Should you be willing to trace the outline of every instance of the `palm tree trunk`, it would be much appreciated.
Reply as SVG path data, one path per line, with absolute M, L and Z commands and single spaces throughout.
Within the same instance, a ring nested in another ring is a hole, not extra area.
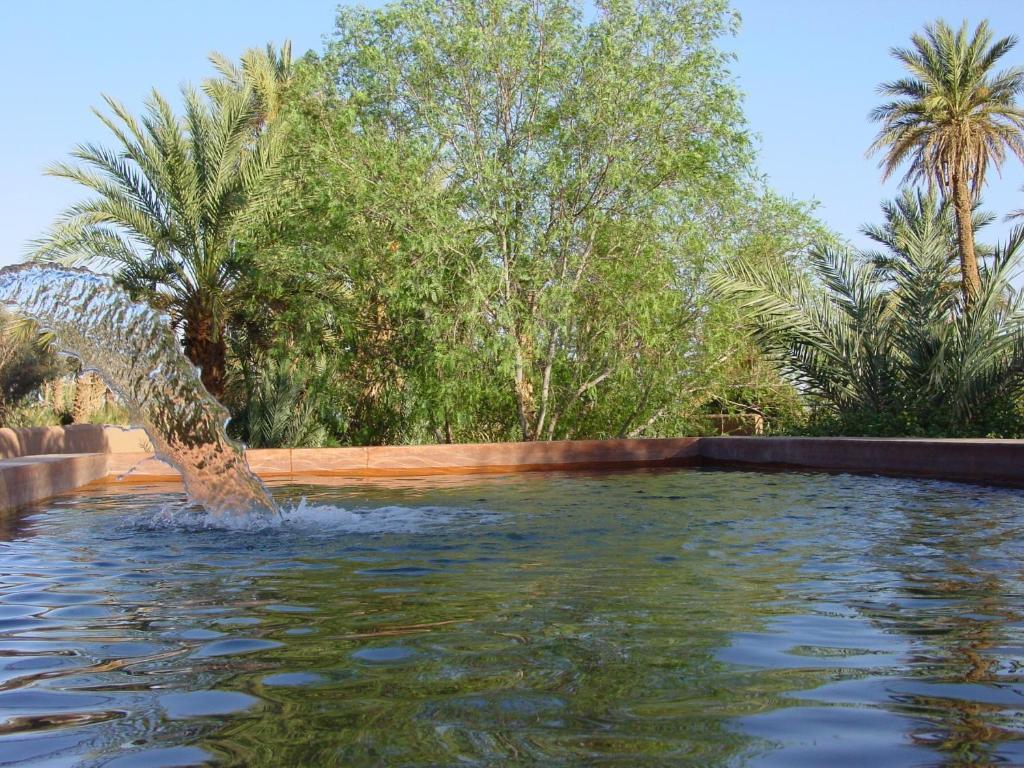
M 222 400 L 225 388 L 226 346 L 222 334 L 216 332 L 212 320 L 206 316 L 185 322 L 184 331 L 184 351 L 189 360 L 199 368 L 201 380 L 205 388 L 215 399 Z
M 959 174 L 955 174 L 953 180 L 953 194 L 959 244 L 963 294 L 966 306 L 970 306 L 978 295 L 981 285 L 973 234 L 973 204 L 966 180 Z
M 60 376 L 48 382 L 44 388 L 45 400 L 52 413 L 59 416 L 64 413 L 65 408 L 64 385 L 64 376 Z
M 83 374 L 77 379 L 72 412 L 72 422 L 78 424 L 87 423 L 89 419 L 98 409 L 102 403 L 103 397 L 107 387 L 100 378 L 95 374 L 88 372 Z
M 519 421 L 522 441 L 528 442 L 536 440 L 535 422 L 537 410 L 532 383 L 527 368 L 527 361 L 532 357 L 529 353 L 532 348 L 532 341 L 527 335 L 516 332 L 514 336 L 515 344 L 514 370 L 513 377 L 517 407 L 517 413 Z

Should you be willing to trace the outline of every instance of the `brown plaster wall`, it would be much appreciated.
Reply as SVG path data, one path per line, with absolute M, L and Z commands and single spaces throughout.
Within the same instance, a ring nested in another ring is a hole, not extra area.
M 253 450 L 246 451 L 250 465 L 259 475 L 270 478 L 306 475 L 364 477 L 513 472 L 539 470 L 621 468 L 640 466 L 725 465 L 812 469 L 905 476 L 933 477 L 950 480 L 1024 486 L 1024 440 L 989 440 L 750 437 L 728 436 L 653 440 L 568 441 L 545 443 L 522 443 Z M 132 469 L 126 481 L 176 478 L 174 469 L 141 453 L 109 455 L 110 474 L 118 476 Z
M 87 424 L 77 424 L 62 427 L 18 428 L 0 428 L 0 459 L 53 454 L 82 453 L 122 453 L 133 452 L 152 453 L 153 447 L 142 429 L 124 429 L 119 427 Z
M 331 475 L 359 477 L 444 474 L 487 473 L 559 469 L 695 464 L 698 460 L 698 437 L 654 440 L 563 441 L 556 442 L 355 447 L 315 449 L 252 449 L 245 452 L 251 468 L 262 477 L 279 477 L 291 475 Z M 127 473 L 126 480 L 146 480 L 177 475 L 173 469 L 142 454 L 110 455 L 110 475 Z
M 540 470 L 620 468 L 647 466 L 678 466 L 699 464 L 794 468 L 939 478 L 951 480 L 1024 486 L 1024 441 L 843 438 L 728 437 L 446 445 L 361 447 L 329 449 L 268 449 L 247 451 L 250 466 L 262 477 L 275 478 L 309 475 L 370 478 L 374 477 L 509 472 Z M 0 509 L 18 506 L 71 490 L 100 478 L 130 481 L 175 480 L 177 471 L 152 457 L 152 447 L 142 431 L 84 425 L 30 430 L 0 429 Z
M 106 476 L 106 456 L 98 453 L 50 455 L 7 459 L 0 462 L 0 509 L 10 509 L 19 507 L 75 489 Z
M 782 437 L 705 437 L 700 440 L 700 456 L 709 462 L 884 474 L 899 476 L 931 477 L 957 481 L 981 482 L 1024 486 L 1024 440 L 963 439 L 840 438 Z

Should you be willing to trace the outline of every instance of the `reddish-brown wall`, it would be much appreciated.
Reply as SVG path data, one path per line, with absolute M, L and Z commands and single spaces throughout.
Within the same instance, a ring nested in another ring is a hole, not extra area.
M 87 424 L 77 424 L 62 427 L 16 428 L 0 428 L 0 459 L 53 454 L 86 453 L 116 453 L 135 452 L 152 453 L 152 445 L 142 429 L 125 429 L 118 427 Z
M 539 470 L 617 468 L 703 464 L 779 467 L 926 477 L 1024 486 L 1024 440 L 960 440 L 829 438 L 705 437 L 652 440 L 626 440 L 340 448 L 336 449 L 276 449 L 247 451 L 250 467 L 261 476 L 282 478 L 305 475 L 365 477 L 511 472 Z M 141 431 L 88 426 L 31 430 L 0 430 L 0 484 L 0 507 L 16 506 L 57 494 L 100 478 L 135 480 L 172 479 L 178 476 L 171 467 L 152 458 L 151 446 Z
M 246 452 L 250 467 L 262 477 L 278 477 L 292 475 L 339 475 L 359 477 L 528 471 L 549 469 L 598 468 L 695 464 L 698 460 L 698 437 L 651 440 L 564 441 L 551 442 L 359 447 L 317 449 L 254 449 Z M 146 480 L 175 475 L 174 471 L 167 465 L 149 458 L 147 454 L 110 454 L 110 475 L 126 474 L 125 479 Z
M 699 453 L 708 462 L 815 469 L 908 476 L 934 477 L 949 480 L 1024 485 L 1024 441 L 978 439 L 966 440 L 944 439 L 764 437 L 707 437 L 700 440 Z
M 70 491 L 106 476 L 106 456 L 98 453 L 39 456 L 5 459 L 0 467 L 0 509 L 11 509 L 35 502 L 52 496 Z
M 727 436 L 649 440 L 570 441 L 546 443 L 523 443 L 255 450 L 246 451 L 251 468 L 263 477 L 330 475 L 359 477 L 530 471 L 550 469 L 573 469 L 706 464 L 798 468 L 923 477 L 1024 486 L 1024 440 L 986 440 L 743 437 Z M 134 467 L 124 480 L 146 480 L 173 477 L 176 473 L 169 466 L 149 458 L 146 453 L 120 454 L 109 454 L 110 475 L 120 475 Z

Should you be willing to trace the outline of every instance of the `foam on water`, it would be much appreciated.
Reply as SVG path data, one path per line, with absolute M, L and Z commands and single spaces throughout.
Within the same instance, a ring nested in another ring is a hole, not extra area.
M 501 520 L 501 515 L 477 509 L 437 506 L 389 506 L 348 508 L 333 504 L 310 503 L 303 497 L 296 505 L 280 507 L 280 517 L 250 516 L 211 516 L 195 506 L 187 503 L 168 503 L 141 513 L 125 522 L 131 528 L 150 531 L 212 531 L 220 530 L 251 533 L 347 534 L 406 534 L 427 533 L 446 529 L 455 525 L 464 526 L 493 524 Z
M 283 526 L 292 529 L 315 531 L 322 530 L 345 533 L 416 533 L 427 532 L 457 524 L 466 525 L 494 523 L 500 519 L 500 515 L 471 509 L 436 506 L 389 506 L 350 509 L 330 504 L 309 504 L 304 497 L 295 507 L 282 510 Z
M 169 502 L 160 506 L 127 516 L 120 522 L 130 530 L 143 531 L 169 531 L 192 532 L 209 531 L 258 532 L 280 529 L 282 521 L 280 513 L 272 516 L 252 514 L 211 515 L 203 508 L 188 502 Z

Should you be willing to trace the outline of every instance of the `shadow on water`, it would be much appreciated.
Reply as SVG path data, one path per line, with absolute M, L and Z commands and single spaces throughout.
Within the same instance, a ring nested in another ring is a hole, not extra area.
M 0 509 L 0 541 L 10 541 L 32 535 L 31 516 L 39 511 L 39 507 L 27 506 L 18 509 Z

